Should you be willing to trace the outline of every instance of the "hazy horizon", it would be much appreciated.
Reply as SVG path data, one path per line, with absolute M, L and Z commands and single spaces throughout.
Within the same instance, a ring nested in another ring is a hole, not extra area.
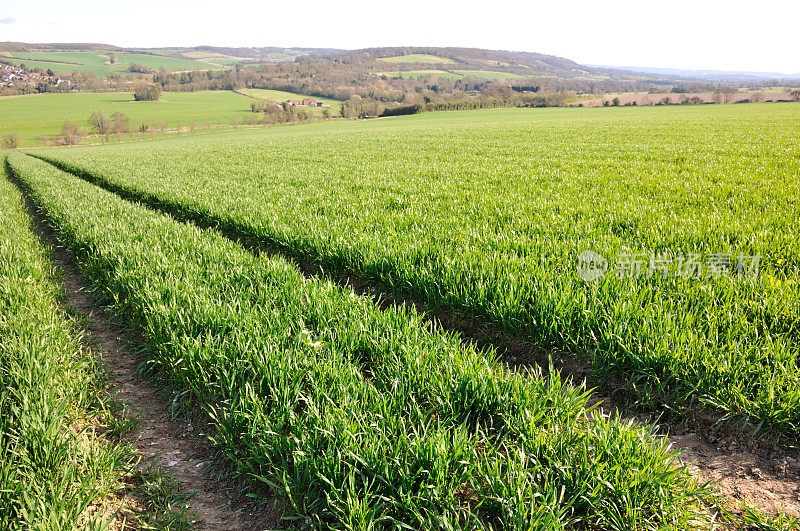
M 800 5 L 771 0 L 759 5 L 758 9 L 738 10 L 719 2 L 700 4 L 683 0 L 671 3 L 669 8 L 626 1 L 601 9 L 594 3 L 580 1 L 573 4 L 568 12 L 557 6 L 502 1 L 485 10 L 410 0 L 399 9 L 386 5 L 376 5 L 360 0 L 339 6 L 314 0 L 302 4 L 274 5 L 245 0 L 225 12 L 212 2 L 161 2 L 142 0 L 135 4 L 81 0 L 67 4 L 46 0 L 32 4 L 0 5 L 0 41 L 43 42 L 97 42 L 125 47 L 219 46 L 242 47 L 272 46 L 353 49 L 389 46 L 446 46 L 536 52 L 568 58 L 578 63 L 697 70 L 800 73 L 800 62 L 794 48 L 794 21 L 800 18 Z

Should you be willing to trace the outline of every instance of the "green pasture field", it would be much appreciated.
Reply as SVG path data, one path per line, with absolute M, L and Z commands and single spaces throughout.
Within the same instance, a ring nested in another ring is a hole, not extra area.
M 136 63 L 157 71 L 162 67 L 169 71 L 190 70 L 205 70 L 221 68 L 220 64 L 187 58 L 181 58 L 123 52 L 119 52 L 116 56 L 117 63 L 113 65 L 115 72 L 121 65 L 121 71 L 128 67 L 130 63 Z
M 156 72 L 162 67 L 169 71 L 196 70 L 205 70 L 221 68 L 222 63 L 214 61 L 206 61 L 187 58 L 180 58 L 128 52 L 102 51 L 94 51 L 85 52 L 18 52 L 4 54 L 5 59 L 9 60 L 18 65 L 23 63 L 28 67 L 50 68 L 55 72 L 69 73 L 76 72 L 90 72 L 100 77 L 106 76 L 112 73 L 124 74 L 131 63 L 140 64 Z M 116 58 L 115 64 L 108 64 L 110 54 L 114 54 Z
M 43 57 L 37 53 L 24 54 L 19 54 L 23 58 L 4 55 L 3 59 L 12 63 L 18 66 L 23 65 L 29 69 L 34 68 L 39 68 L 44 71 L 50 69 L 57 73 L 62 73 L 83 72 L 88 71 L 100 76 L 104 75 L 108 69 L 103 65 L 104 58 L 97 57 L 94 59 L 87 58 L 86 63 L 64 62 L 54 62 L 55 58 L 51 57 Z M 32 60 L 32 57 L 41 57 L 41 59 Z
M 65 119 L 89 128 L 88 119 L 92 111 L 100 111 L 107 115 L 120 111 L 131 118 L 131 126 L 135 128 L 140 122 L 162 121 L 170 127 L 188 126 L 192 122 L 201 127 L 206 119 L 212 124 L 230 124 L 252 118 L 251 99 L 230 91 L 204 91 L 191 93 L 162 93 L 159 102 L 135 102 L 132 93 L 58 93 L 0 98 L 0 135 L 11 134 L 19 135 L 24 146 L 40 145 L 39 135 L 58 135 Z
M 622 374 L 620 392 L 649 407 L 683 416 L 700 407 L 719 420 L 743 419 L 796 440 L 800 434 L 800 372 L 797 367 L 800 308 L 800 180 L 800 149 L 795 132 L 800 105 L 788 103 L 610 109 L 521 109 L 436 113 L 363 122 L 326 123 L 126 146 L 48 151 L 45 156 L 98 181 L 279 248 L 289 255 L 322 263 L 327 270 L 361 277 L 435 308 L 490 324 L 522 339 L 543 356 L 575 356 L 592 365 L 598 378 Z M 607 260 L 605 276 L 591 282 L 580 276 L 579 256 L 588 249 Z
M 436 63 L 441 64 L 447 64 L 456 63 L 451 59 L 429 54 L 409 54 L 400 56 L 379 58 L 379 61 L 390 63 L 427 63 L 432 64 Z
M 113 52 L 92 51 L 88 52 L 24 52 L 4 54 L 6 59 L 11 60 L 18 65 L 23 63 L 28 67 L 50 68 L 57 72 L 63 72 L 67 73 L 88 71 L 98 75 L 105 75 L 111 71 L 113 65 L 106 64 L 109 59 L 108 54 Z
M 312 50 L 284 50 L 286 51 L 268 54 L 269 59 L 276 61 L 280 61 L 289 59 L 297 56 L 304 55 L 308 54 Z

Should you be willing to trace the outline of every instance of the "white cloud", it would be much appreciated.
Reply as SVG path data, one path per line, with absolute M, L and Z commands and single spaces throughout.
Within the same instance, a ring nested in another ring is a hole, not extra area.
M 0 18 L 0 24 L 13 24 L 17 22 L 17 21 L 15 18 L 11 17 Z

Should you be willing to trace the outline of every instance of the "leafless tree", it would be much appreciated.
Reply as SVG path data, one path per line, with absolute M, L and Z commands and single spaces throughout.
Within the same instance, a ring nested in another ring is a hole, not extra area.
M 78 145 L 86 135 L 85 129 L 65 119 L 62 129 L 62 135 L 61 139 L 64 144 L 71 145 Z
M 18 135 L 14 134 L 6 134 L 8 135 L 3 135 L 2 140 L 2 149 L 17 149 L 20 144 L 20 139 Z
M 97 133 L 105 137 L 106 141 L 108 141 L 108 136 L 112 133 L 113 127 L 111 120 L 99 111 L 94 111 L 89 118 L 89 124 L 93 126 L 96 129 Z
M 124 114 L 120 112 L 114 112 L 110 117 L 112 124 L 112 128 L 115 134 L 119 136 L 129 131 L 130 118 Z
M 719 103 L 730 103 L 738 92 L 738 88 L 731 86 L 721 86 L 716 89 L 715 94 L 715 99 Z

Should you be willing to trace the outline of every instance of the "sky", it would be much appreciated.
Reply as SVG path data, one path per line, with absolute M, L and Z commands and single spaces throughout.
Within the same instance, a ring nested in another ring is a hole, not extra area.
M 452 46 L 538 52 L 569 58 L 583 64 L 800 73 L 800 54 L 797 40 L 800 0 L 736 1 L 673 0 L 666 2 L 630 1 L 604 2 L 576 0 L 569 2 L 529 0 L 525 1 L 455 2 L 429 0 L 379 1 L 267 1 L 239 0 L 228 2 L 169 0 L 104 1 L 92 0 L 0 0 L 0 41 L 45 42 L 99 42 L 126 47 L 159 47 L 204 45 L 233 46 L 320 47 L 350 49 L 383 46 Z

